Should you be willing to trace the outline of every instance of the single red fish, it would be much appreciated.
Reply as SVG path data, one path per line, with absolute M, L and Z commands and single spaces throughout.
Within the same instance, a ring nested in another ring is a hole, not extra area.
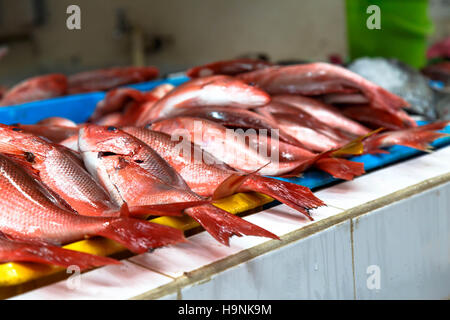
M 143 253 L 150 249 L 179 242 L 185 240 L 181 231 L 176 229 L 141 220 L 125 217 L 93 217 L 78 215 L 57 206 L 48 198 L 40 185 L 18 165 L 0 154 L 0 187 L 3 192 L 0 195 L 0 231 L 10 238 L 28 241 L 36 241 L 56 245 L 64 244 L 80 240 L 87 236 L 102 236 L 116 241 L 136 253 Z
M 300 141 L 305 148 L 312 151 L 323 152 L 340 146 L 356 137 L 350 134 L 345 133 L 338 129 L 330 127 L 309 114 L 295 107 L 283 103 L 271 101 L 268 105 L 256 109 L 255 111 L 260 114 L 266 115 L 270 115 L 272 118 L 278 125 L 282 129 L 297 140 Z
M 68 90 L 69 94 L 97 91 L 106 91 L 123 85 L 148 81 L 157 78 L 159 74 L 159 70 L 155 67 L 149 66 L 151 67 L 116 67 L 104 69 L 88 71 L 75 74 L 68 77 Z
M 319 100 L 308 97 L 289 95 L 281 95 L 272 97 L 272 102 L 277 104 L 272 107 L 273 110 L 279 107 L 279 103 L 294 107 L 301 111 L 301 112 L 309 114 L 310 116 L 332 128 L 334 128 L 346 132 L 355 136 L 361 136 L 370 132 L 370 130 L 362 125 L 346 117 L 336 108 L 325 104 Z M 280 108 L 283 113 L 285 110 Z
M 198 106 L 223 106 L 248 108 L 260 106 L 267 104 L 270 100 L 269 95 L 263 91 L 248 85 L 242 81 L 229 76 L 218 75 L 214 76 L 195 79 L 182 84 L 171 91 L 161 99 L 155 103 L 154 107 L 140 117 L 135 125 L 141 126 L 145 125 L 159 117 L 164 117 L 169 115 L 180 108 Z
M 186 204 L 184 212 L 198 222 L 217 240 L 225 245 L 229 245 L 229 238 L 234 235 L 240 236 L 245 235 L 263 236 L 276 239 L 278 237 L 270 232 L 214 206 L 198 195 L 191 191 L 181 176 L 161 157 L 150 147 L 135 137 L 116 128 L 90 125 L 80 130 L 79 146 L 86 164 L 92 174 L 96 176 L 110 193 L 113 200 L 126 202 L 132 213 L 134 206 L 144 207 L 149 206 L 154 208 L 161 204 L 168 208 L 173 204 L 177 209 L 180 203 Z M 199 205 L 199 201 L 204 203 Z
M 67 79 L 65 75 L 61 74 L 48 74 L 50 75 L 39 76 L 28 79 L 21 82 L 7 91 L 3 96 L 3 97 L 0 101 L 0 106 L 14 105 L 61 96 L 67 93 Z
M 232 108 L 217 106 L 213 107 L 200 107 L 182 108 L 171 117 L 178 117 L 183 116 L 199 118 L 213 121 L 221 124 L 226 127 L 251 129 L 266 130 L 268 134 L 278 136 L 283 141 L 294 145 L 303 146 L 303 143 L 298 140 L 283 129 L 272 116 L 266 114 L 262 115 L 246 109 L 240 108 Z
M 242 58 L 239 59 L 219 61 L 199 66 L 189 69 L 186 73 L 187 76 L 193 78 L 203 77 L 215 75 L 236 75 L 240 73 L 248 72 L 261 69 L 266 68 L 273 65 L 272 63 L 262 60 Z
M 366 106 L 354 105 L 347 105 L 349 106 L 340 107 L 339 109 L 343 115 L 347 117 L 365 125 L 373 129 L 376 129 L 382 127 L 389 130 L 401 130 L 405 128 L 404 123 L 401 118 L 395 116 L 390 112 L 380 109 L 370 108 Z
M 388 110 L 397 109 L 409 106 L 408 102 L 400 97 L 393 94 L 358 75 L 342 67 L 336 65 L 325 63 L 312 63 L 287 66 L 275 66 L 251 72 L 238 75 L 237 77 L 245 82 L 254 84 L 273 95 L 283 94 L 310 95 L 320 95 L 334 93 L 361 93 L 369 100 L 372 107 Z
M 37 122 L 36 124 L 41 125 L 57 126 L 68 127 L 77 127 L 77 124 L 71 120 L 66 118 L 60 117 L 47 117 L 49 118 L 45 118 Z
M 446 127 L 449 121 L 441 121 L 417 127 L 395 131 L 390 131 L 371 136 L 364 141 L 363 142 L 365 153 L 389 153 L 385 150 L 379 149 L 395 145 L 400 145 L 428 152 L 431 151 L 431 147 L 428 143 L 440 138 L 449 136 L 449 134 L 438 132 Z
M 120 264 L 120 262 L 111 258 L 103 257 L 61 248 L 59 247 L 42 243 L 43 244 L 21 240 L 13 240 L 9 239 L 0 232 L 0 262 L 30 262 L 47 264 L 60 266 L 65 268 L 76 265 L 83 271 L 90 268 L 113 264 Z
M 21 124 L 15 124 L 14 126 L 21 129 L 26 132 L 45 138 L 50 141 L 56 143 L 60 143 L 60 142 L 78 134 L 79 128 L 78 126 L 69 126 L 46 124 L 33 124 L 29 125 Z

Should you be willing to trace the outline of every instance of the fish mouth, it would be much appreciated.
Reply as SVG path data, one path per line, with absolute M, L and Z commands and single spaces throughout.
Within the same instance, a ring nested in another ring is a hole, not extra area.
M 113 152 L 98 152 L 98 158 L 101 158 L 111 156 L 116 156 L 119 155 Z

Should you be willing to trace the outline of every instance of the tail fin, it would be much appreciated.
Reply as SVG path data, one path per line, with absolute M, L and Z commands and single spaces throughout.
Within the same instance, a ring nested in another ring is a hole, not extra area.
M 248 173 L 241 173 L 237 172 L 232 174 L 223 181 L 221 183 L 215 190 L 212 196 L 212 200 L 220 199 L 235 194 L 240 189 L 244 182 L 252 177 L 256 176 L 259 171 L 271 163 L 272 162 L 268 162 L 268 163 L 256 170 L 252 172 Z
M 187 208 L 201 205 L 206 204 L 211 202 L 208 200 L 198 200 L 200 201 L 182 202 L 177 202 L 165 204 L 147 205 L 137 206 L 133 206 L 129 208 L 130 214 L 132 216 L 141 217 L 149 215 L 168 216 L 180 216 L 183 214 L 183 210 Z
M 449 135 L 445 133 L 435 132 L 446 127 L 449 121 L 443 121 L 404 130 L 387 132 L 371 137 L 364 142 L 364 148 L 366 153 L 379 153 L 383 151 L 379 148 L 395 145 L 400 145 L 409 147 L 428 152 L 431 151 L 431 147 L 429 143 L 435 140 Z
M 267 195 L 289 206 L 305 215 L 311 221 L 315 220 L 309 214 L 308 210 L 320 207 L 325 205 L 323 201 L 319 199 L 313 194 L 309 188 L 280 180 L 261 176 L 253 176 L 244 183 L 242 187 L 242 191 L 256 191 Z
M 90 268 L 113 264 L 120 264 L 120 262 L 111 258 L 103 257 L 61 248 L 59 247 L 47 245 L 39 245 L 31 243 L 13 242 L 12 242 L 7 246 L 11 249 L 7 251 L 0 251 L 0 261 L 34 262 L 60 266 L 66 268 L 73 265 L 78 266 L 82 271 Z
M 315 162 L 314 166 L 319 169 L 328 173 L 332 175 L 333 177 L 345 180 L 352 180 L 354 177 L 359 176 L 365 173 L 364 167 L 364 163 L 352 161 L 341 158 L 322 158 Z
M 96 233 L 97 234 L 116 241 L 128 248 L 130 250 L 136 253 L 143 253 L 150 249 L 186 241 L 182 231 L 169 227 L 146 221 L 130 218 L 122 217 L 120 218 L 113 219 L 106 223 L 104 229 Z
M 279 237 L 272 233 L 241 218 L 225 211 L 212 205 L 208 205 L 208 204 L 191 208 L 185 210 L 185 212 L 199 223 L 219 242 L 228 246 L 229 244 L 229 238 L 234 235 L 238 236 L 247 235 L 266 237 L 274 239 L 279 239 Z

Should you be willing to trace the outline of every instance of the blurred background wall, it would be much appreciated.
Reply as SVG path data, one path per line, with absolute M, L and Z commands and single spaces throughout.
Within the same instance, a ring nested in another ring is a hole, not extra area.
M 277 1 L 269 0 L 135 0 L 129 1 L 109 0 L 0 0 L 0 46 L 6 44 L 10 52 L 0 62 L 0 84 L 8 85 L 33 75 L 52 72 L 72 73 L 77 71 L 119 65 L 128 65 L 138 62 L 158 66 L 163 73 L 178 71 L 193 65 L 220 59 L 226 59 L 248 54 L 266 53 L 272 61 L 287 59 L 326 60 L 332 54 L 337 54 L 345 58 L 347 54 L 345 8 L 345 0 L 320 0 L 310 1 L 288 0 Z M 430 11 L 436 31 L 430 41 L 450 35 L 450 0 L 430 0 Z M 66 26 L 66 9 L 71 3 L 81 6 L 81 30 L 68 30 Z M 145 48 L 141 61 L 133 48 Z

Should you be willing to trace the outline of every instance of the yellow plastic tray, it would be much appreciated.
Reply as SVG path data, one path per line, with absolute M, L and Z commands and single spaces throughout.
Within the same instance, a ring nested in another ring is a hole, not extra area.
M 0 298 L 11 296 L 43 285 L 43 283 L 49 283 L 52 279 L 57 279 L 62 277 L 66 269 L 59 267 L 33 263 L 10 263 L 0 264 Z M 241 193 L 216 201 L 214 205 L 233 214 L 241 213 L 261 206 L 274 200 L 266 195 L 256 193 Z M 127 251 L 123 246 L 111 240 L 103 238 L 98 237 L 90 239 L 83 240 L 63 246 L 65 248 L 101 256 L 108 256 Z M 160 217 L 152 219 L 150 221 L 160 224 L 173 227 L 185 231 L 200 226 L 196 221 L 187 216 L 182 217 Z M 39 282 L 41 278 L 46 278 L 46 282 Z

